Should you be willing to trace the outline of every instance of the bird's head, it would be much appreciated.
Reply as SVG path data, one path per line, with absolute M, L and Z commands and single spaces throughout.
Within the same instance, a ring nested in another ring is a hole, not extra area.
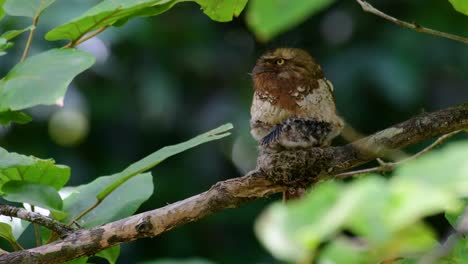
M 254 87 L 256 90 L 273 91 L 294 89 L 299 85 L 304 85 L 308 86 L 313 85 L 319 79 L 323 78 L 323 73 L 321 68 L 309 54 L 309 53 L 301 49 L 293 48 L 279 48 L 268 52 L 267 52 L 258 59 L 252 73 L 254 83 Z

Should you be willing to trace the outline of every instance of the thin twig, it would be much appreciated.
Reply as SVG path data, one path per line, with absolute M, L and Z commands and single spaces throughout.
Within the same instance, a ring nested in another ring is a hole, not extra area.
M 34 231 L 36 239 L 36 245 L 41 247 L 42 243 L 41 237 L 39 229 L 39 225 L 35 223 L 33 223 Z
M 33 223 L 34 231 L 36 240 L 36 244 L 37 246 L 41 246 L 42 244 L 41 235 L 39 231 L 39 225 L 37 223 Z M 31 211 L 34 212 L 35 212 L 35 208 L 32 204 L 31 206 Z
M 23 62 L 26 58 L 29 52 L 33 38 L 39 18 L 39 15 L 35 15 L 32 22 L 33 26 L 34 27 L 30 30 L 28 38 L 22 56 L 20 60 L 20 62 Z
M 340 179 L 346 178 L 363 174 L 374 172 L 388 172 L 392 171 L 397 167 L 404 163 L 417 158 L 433 149 L 444 142 L 449 138 L 458 133 L 462 130 L 458 130 L 444 135 L 440 137 L 430 145 L 417 153 L 405 159 L 401 160 L 397 162 L 384 162 L 380 159 L 377 160 L 381 166 L 376 167 L 368 168 L 360 170 L 352 171 L 337 174 L 333 177 Z
M 341 173 L 335 175 L 335 178 L 340 179 L 348 178 L 348 177 L 361 175 L 364 174 L 375 172 L 388 172 L 393 170 L 393 168 L 381 166 L 377 166 L 379 167 L 374 167 L 365 169 L 352 171 Z
M 341 137 L 348 142 L 353 142 L 357 140 L 361 139 L 368 136 L 360 132 L 351 125 L 348 123 L 346 123 L 344 128 L 340 135 L 340 137 Z M 394 161 L 409 157 L 411 155 L 401 150 L 394 150 L 390 151 L 387 151 L 384 156 L 381 157 L 386 159 Z M 364 151 L 374 152 L 373 151 L 372 149 L 363 149 L 365 148 L 359 150 Z
M 106 25 L 98 29 L 93 32 L 82 37 L 74 41 L 69 42 L 68 44 L 63 47 L 65 48 L 71 48 L 76 46 L 96 36 L 101 33 L 109 27 L 110 26 Z
M 73 231 L 73 229 L 55 220 L 36 212 L 32 212 L 25 209 L 7 205 L 0 205 L 0 215 L 10 216 L 11 217 L 15 217 L 34 223 L 36 223 L 49 229 L 57 233 L 60 237 L 64 237 Z
M 410 23 L 400 20 L 388 15 L 377 9 L 365 1 L 361 0 L 356 0 L 365 12 L 368 12 L 381 17 L 398 25 L 414 30 L 418 32 L 425 33 L 442 37 L 466 44 L 468 44 L 468 39 L 460 36 L 427 28 L 420 25 L 414 22 Z
M 13 240 L 7 239 L 7 240 L 13 248 L 15 252 L 16 251 L 24 250 L 24 247 L 15 240 Z

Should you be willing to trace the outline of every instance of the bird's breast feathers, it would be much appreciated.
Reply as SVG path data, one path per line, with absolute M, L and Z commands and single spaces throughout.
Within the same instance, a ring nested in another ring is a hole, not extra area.
M 255 92 L 251 109 L 252 120 L 254 120 L 273 125 L 283 122 L 288 118 L 295 117 L 311 118 L 322 121 L 328 121 L 335 124 L 337 118 L 331 83 L 325 79 L 319 79 L 317 87 L 313 89 L 299 85 L 292 89 L 286 90 L 276 89 L 272 92 L 265 90 Z

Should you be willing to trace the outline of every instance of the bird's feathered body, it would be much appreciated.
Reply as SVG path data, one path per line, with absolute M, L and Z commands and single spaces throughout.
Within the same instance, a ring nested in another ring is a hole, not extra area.
M 308 53 L 300 49 L 281 48 L 267 53 L 258 59 L 253 71 L 253 78 L 255 90 L 251 110 L 251 133 L 255 139 L 264 145 L 287 148 L 304 148 L 314 146 L 325 146 L 330 144 L 331 140 L 339 134 L 343 127 L 343 122 L 336 112 L 332 84 L 324 77 L 322 69 Z

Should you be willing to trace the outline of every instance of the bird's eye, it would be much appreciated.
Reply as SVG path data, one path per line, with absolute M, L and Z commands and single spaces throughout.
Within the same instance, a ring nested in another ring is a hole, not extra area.
M 283 65 L 285 61 L 283 60 L 285 59 L 278 59 L 274 62 L 278 65 Z

